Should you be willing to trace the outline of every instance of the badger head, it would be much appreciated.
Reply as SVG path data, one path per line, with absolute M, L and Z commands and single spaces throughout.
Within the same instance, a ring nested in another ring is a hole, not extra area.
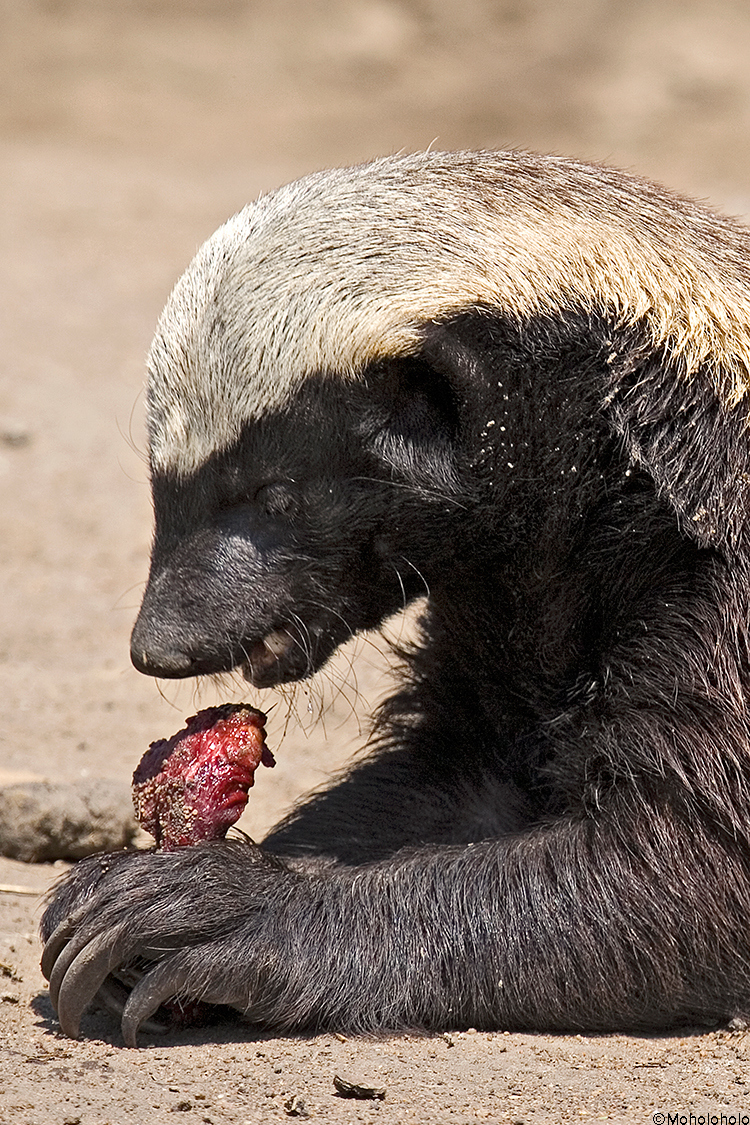
M 616 400 L 616 378 L 659 349 L 685 387 L 694 373 L 711 367 L 718 397 L 729 407 L 746 393 L 748 364 L 737 325 L 750 323 L 747 292 L 714 283 L 719 272 L 695 231 L 710 221 L 704 213 L 619 173 L 556 159 L 512 154 L 428 153 L 310 176 L 257 201 L 230 220 L 204 245 L 169 297 L 150 353 L 147 401 L 155 528 L 150 578 L 132 640 L 132 661 L 145 673 L 174 678 L 241 668 L 261 687 L 310 675 L 351 633 L 375 626 L 408 601 L 445 583 L 459 559 L 507 552 L 519 534 L 523 497 L 516 482 L 538 476 L 552 437 L 576 427 L 594 445 L 601 439 L 584 418 Z M 631 461 L 652 469 L 677 509 L 696 501 L 693 491 L 628 428 L 625 394 L 618 424 Z M 554 350 L 567 356 L 567 374 L 538 402 L 514 372 L 536 370 Z M 524 429 L 525 464 L 501 441 L 496 409 L 515 400 Z M 601 378 L 592 395 L 577 393 L 593 354 Z M 568 344 L 584 338 L 587 360 Z

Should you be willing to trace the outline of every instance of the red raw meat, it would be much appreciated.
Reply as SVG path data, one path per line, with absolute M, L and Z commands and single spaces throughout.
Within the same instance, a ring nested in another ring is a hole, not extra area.
M 221 839 L 241 815 L 247 803 L 249 789 L 254 783 L 254 773 L 260 763 L 271 767 L 276 763 L 265 743 L 265 714 L 245 704 L 226 704 L 205 709 L 187 719 L 185 728 L 171 738 L 153 742 L 133 774 L 133 801 L 138 822 L 154 837 L 159 848 L 169 850 L 207 840 Z

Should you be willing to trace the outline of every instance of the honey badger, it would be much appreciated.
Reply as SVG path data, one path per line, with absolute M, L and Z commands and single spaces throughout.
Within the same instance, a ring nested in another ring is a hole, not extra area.
M 151 573 L 131 645 L 135 667 L 155 677 L 197 676 L 241 668 L 250 683 L 265 687 L 310 676 L 345 639 L 426 594 L 418 641 L 405 655 L 404 683 L 381 710 L 375 747 L 345 777 L 301 805 L 258 846 L 235 839 L 162 854 L 126 852 L 84 861 L 56 894 L 43 919 L 44 961 L 63 1030 L 72 1035 L 96 993 L 121 1011 L 125 1041 L 170 997 L 230 1006 L 273 1029 L 515 1028 L 576 1029 L 658 1028 L 750 1014 L 750 768 L 749 541 L 750 236 L 743 226 L 627 174 L 563 159 L 523 154 L 430 152 L 312 175 L 247 206 L 208 240 L 175 288 L 160 321 L 149 359 L 148 411 L 155 522 Z M 135 962 L 139 967 L 129 995 L 116 976 Z

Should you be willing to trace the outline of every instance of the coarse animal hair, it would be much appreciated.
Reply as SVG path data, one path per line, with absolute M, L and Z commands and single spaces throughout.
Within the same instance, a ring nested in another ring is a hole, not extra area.
M 231 1006 L 271 1028 L 653 1028 L 750 1016 L 750 882 L 749 565 L 750 236 L 741 224 L 635 177 L 608 168 L 531 154 L 430 152 L 310 176 L 257 201 L 225 224 L 202 248 L 166 303 L 149 359 L 149 433 L 156 526 L 149 583 L 132 639 L 133 662 L 147 674 L 180 677 L 238 669 L 261 688 L 310 676 L 351 634 L 373 628 L 427 591 L 417 642 L 403 654 L 404 684 L 381 709 L 372 752 L 330 787 L 301 804 L 261 845 L 228 841 L 161 853 L 125 853 L 80 864 L 45 912 L 45 963 L 62 1028 L 73 1035 L 96 993 L 121 1010 L 125 1041 L 170 998 Z

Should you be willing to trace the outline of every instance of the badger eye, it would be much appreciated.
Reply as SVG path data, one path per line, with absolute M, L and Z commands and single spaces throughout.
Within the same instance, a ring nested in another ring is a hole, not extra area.
M 269 516 L 291 518 L 299 511 L 299 492 L 298 487 L 294 481 L 286 481 L 284 482 L 271 482 L 262 486 L 255 495 L 254 502 L 261 511 Z

